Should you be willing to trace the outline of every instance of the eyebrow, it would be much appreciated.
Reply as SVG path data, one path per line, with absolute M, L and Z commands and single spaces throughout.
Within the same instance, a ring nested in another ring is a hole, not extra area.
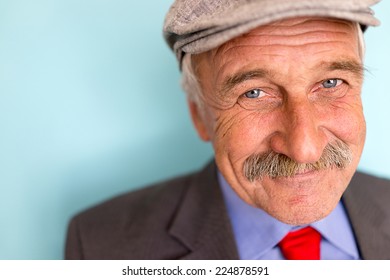
M 270 71 L 263 69 L 254 69 L 256 70 L 245 71 L 239 72 L 231 76 L 228 76 L 222 83 L 221 92 L 224 93 L 231 91 L 237 85 L 246 81 L 254 79 L 258 79 L 266 77 L 270 75 Z
M 330 71 L 343 71 L 350 72 L 360 78 L 362 77 L 365 69 L 363 65 L 360 63 L 353 60 L 342 60 L 344 61 L 340 61 L 328 63 L 323 63 L 326 65 L 325 68 L 326 69 Z

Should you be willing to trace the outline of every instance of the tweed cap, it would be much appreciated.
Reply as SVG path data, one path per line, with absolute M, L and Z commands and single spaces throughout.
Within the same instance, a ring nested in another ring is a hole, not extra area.
M 381 0 L 176 0 L 172 5 L 166 16 L 163 30 L 165 39 L 172 50 L 174 51 L 181 66 L 182 57 L 185 53 L 189 53 L 193 54 L 205 52 L 221 45 L 233 38 L 248 32 L 258 26 L 268 24 L 275 21 L 293 17 L 306 16 L 310 16 L 333 17 L 357 22 L 364 26 L 376 26 L 381 23 L 374 17 L 374 13 L 370 7 Z

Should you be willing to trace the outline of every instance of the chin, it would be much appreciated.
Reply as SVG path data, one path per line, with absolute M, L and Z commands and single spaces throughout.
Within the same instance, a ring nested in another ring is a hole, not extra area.
M 310 224 L 318 221 L 326 217 L 332 212 L 336 205 L 327 209 L 321 209 L 321 211 L 318 209 L 310 209 L 310 207 L 306 207 L 296 208 L 287 213 L 277 213 L 279 212 L 272 213 L 268 213 L 272 216 L 283 223 L 292 225 L 297 226 Z
M 284 223 L 294 225 L 303 225 L 312 223 L 321 220 L 330 214 L 338 204 L 344 191 L 349 182 L 350 176 L 345 176 L 346 174 L 339 170 L 327 170 L 315 174 L 311 174 L 289 178 L 277 179 L 272 179 L 268 178 L 257 182 L 253 194 L 253 203 L 256 207 L 261 208 L 278 220 Z
M 284 223 L 292 225 L 304 225 L 308 224 L 313 223 L 322 219 L 329 215 L 335 208 L 340 200 L 340 197 L 328 198 L 324 200 L 322 196 L 314 195 L 308 196 L 295 196 L 289 199 L 285 200 L 275 201 L 271 204 L 263 207 L 259 205 L 256 207 L 261 207 L 269 214 L 278 220 Z

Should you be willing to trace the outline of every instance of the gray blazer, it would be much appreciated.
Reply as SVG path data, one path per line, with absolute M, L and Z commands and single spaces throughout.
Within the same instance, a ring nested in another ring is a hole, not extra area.
M 239 259 L 232 230 L 217 179 L 215 163 L 212 163 L 199 172 L 120 196 L 88 210 L 78 215 L 71 220 L 68 231 L 65 254 L 65 259 L 220 259 Z M 390 259 L 390 181 L 356 172 L 347 190 L 342 198 L 351 222 L 362 259 Z

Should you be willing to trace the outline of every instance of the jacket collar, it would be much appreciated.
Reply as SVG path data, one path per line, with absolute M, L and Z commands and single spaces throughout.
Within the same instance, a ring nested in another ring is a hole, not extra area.
M 217 172 L 215 163 L 211 162 L 204 170 L 194 176 L 190 183 L 189 187 L 183 198 L 177 214 L 169 230 L 170 234 L 179 240 L 190 250 L 189 254 L 182 256 L 182 259 L 239 259 L 232 230 L 220 188 L 217 179 Z
M 384 180 L 357 172 L 353 177 L 343 197 L 343 201 L 346 207 L 354 231 L 362 259 L 390 259 L 390 216 L 388 204 L 388 198 L 390 194 L 390 185 Z

